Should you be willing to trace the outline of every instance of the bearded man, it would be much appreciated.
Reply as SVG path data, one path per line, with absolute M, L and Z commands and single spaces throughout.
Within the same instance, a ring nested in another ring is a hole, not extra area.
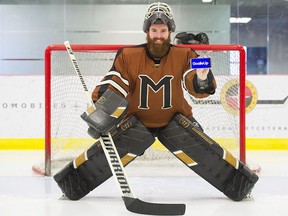
M 81 116 L 89 125 L 88 131 L 89 135 L 96 139 L 107 132 L 108 128 L 112 136 L 123 165 L 127 165 L 138 156 L 144 154 L 146 149 L 152 145 L 156 136 L 167 149 L 187 166 L 231 199 L 237 201 L 244 199 L 249 194 L 259 177 L 226 150 L 204 133 L 201 126 L 195 119 L 192 113 L 192 108 L 185 99 L 183 90 L 187 91 L 194 98 L 204 98 L 215 93 L 216 83 L 211 69 L 207 68 L 194 69 L 190 67 L 190 60 L 199 57 L 193 49 L 175 46 L 170 43 L 171 32 L 175 32 L 175 25 L 171 8 L 165 3 L 157 2 L 149 6 L 144 19 L 143 30 L 146 34 L 147 43 L 123 48 L 118 51 L 111 69 L 97 85 L 92 93 L 92 99 L 95 103 L 97 108 L 92 114 Z M 67 197 L 74 200 L 81 198 L 108 179 L 112 174 L 100 144 L 96 142 L 87 152 L 88 160 L 75 169 L 72 163 L 54 176 L 59 186 Z M 126 113 L 121 122 L 114 123 L 111 116 L 107 111 L 112 107 L 119 104 L 118 100 L 119 96 L 127 101 Z M 114 124 L 114 129 L 110 128 Z

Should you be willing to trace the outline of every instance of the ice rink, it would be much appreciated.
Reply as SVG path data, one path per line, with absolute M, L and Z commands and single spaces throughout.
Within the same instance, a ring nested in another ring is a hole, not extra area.
M 217 190 L 199 177 L 194 174 L 187 167 L 171 167 L 167 168 L 152 166 L 136 167 L 132 164 L 126 167 L 127 174 L 135 194 L 141 200 L 150 202 L 181 203 L 186 203 L 186 215 L 193 216 L 262 216 L 284 216 L 288 215 L 288 151 L 247 151 L 248 162 L 260 164 L 261 168 L 260 178 L 252 193 L 253 198 L 239 202 L 235 202 L 230 200 Z M 33 174 L 31 167 L 38 160 L 43 157 L 42 151 L 0 151 L 0 216 L 80 216 L 91 216 L 138 215 L 127 211 L 121 198 L 117 187 L 113 178 L 111 178 L 95 190 L 79 201 L 72 201 L 65 199 L 61 199 L 61 192 L 52 177 L 43 177 Z

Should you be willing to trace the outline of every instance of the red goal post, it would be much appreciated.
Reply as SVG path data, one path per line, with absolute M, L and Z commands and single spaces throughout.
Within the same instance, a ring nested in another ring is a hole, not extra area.
M 90 146 L 93 142 L 86 132 L 88 127 L 83 123 L 83 129 L 80 116 L 85 110 L 86 102 L 84 93 L 73 69 L 64 45 L 49 45 L 45 51 L 45 157 L 43 165 L 34 165 L 33 170 L 40 174 L 49 175 L 53 174 L 52 167 L 56 160 L 64 161 L 61 168 L 68 162 L 72 160 Z M 222 140 L 228 140 L 235 144 L 236 141 L 237 156 L 242 162 L 246 163 L 245 142 L 246 144 L 245 129 L 245 93 L 246 55 L 244 47 L 240 45 L 180 45 L 190 47 L 200 54 L 211 56 L 212 70 L 217 82 L 217 86 L 220 86 L 219 93 L 206 99 L 200 100 L 195 100 L 188 96 L 188 100 L 192 103 L 193 114 L 195 110 L 194 106 L 200 106 L 199 110 L 207 109 L 207 113 L 216 112 L 222 113 L 220 119 L 212 120 L 217 114 L 211 113 L 211 119 L 200 121 L 201 126 L 209 125 L 214 121 L 223 124 L 219 127 L 215 126 L 207 127 L 208 131 L 219 130 L 222 134 L 230 133 L 225 137 L 217 137 L 220 135 L 215 135 L 217 141 L 221 144 Z M 96 84 L 108 71 L 111 67 L 117 50 L 127 45 L 80 45 L 76 44 L 71 46 L 78 61 L 81 72 L 86 82 L 95 79 L 87 85 L 90 91 L 94 88 Z M 72 153 L 71 148 L 78 148 L 78 143 L 89 142 Z M 81 130 L 80 135 L 73 133 L 77 129 Z M 164 151 L 159 147 L 155 147 L 156 151 Z M 60 152 L 65 154 L 56 159 Z M 83 97 L 83 104 L 77 100 Z M 227 107 L 232 106 L 232 114 Z M 72 109 L 78 112 L 69 113 Z M 77 123 L 72 123 L 75 117 Z M 231 88 L 236 89 L 233 93 Z M 198 120 L 198 116 L 193 116 Z M 214 137 L 211 132 L 210 136 Z M 77 108 L 83 105 L 80 109 Z M 230 126 L 225 127 L 226 124 Z

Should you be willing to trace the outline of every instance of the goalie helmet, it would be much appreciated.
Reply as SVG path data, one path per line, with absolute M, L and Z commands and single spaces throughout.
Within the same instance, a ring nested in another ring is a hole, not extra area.
M 160 2 L 156 2 L 158 3 L 153 3 L 149 6 L 145 15 L 145 17 L 143 27 L 143 31 L 146 33 L 149 29 L 152 23 L 153 24 L 163 24 L 167 25 L 170 31 L 174 32 L 176 27 L 173 17 L 173 15 L 172 10 L 168 4 Z

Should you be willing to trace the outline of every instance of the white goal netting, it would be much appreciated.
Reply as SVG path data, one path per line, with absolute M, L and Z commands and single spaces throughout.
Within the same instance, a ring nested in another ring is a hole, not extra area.
M 84 91 L 80 81 L 74 70 L 69 57 L 65 49 L 64 45 L 52 45 L 47 48 L 45 61 L 46 67 L 45 81 L 46 107 L 46 117 L 45 158 L 42 163 L 36 164 L 33 168 L 36 172 L 48 175 L 54 174 L 88 148 L 95 142 L 87 133 L 87 124 L 79 117 L 88 106 Z M 245 127 L 245 118 L 241 112 L 241 99 L 245 93 L 245 88 L 240 88 L 240 82 L 245 82 L 245 71 L 240 72 L 245 63 L 241 57 L 243 51 L 241 46 L 224 45 L 202 45 L 193 47 L 201 56 L 205 51 L 205 55 L 211 57 L 212 65 L 212 70 L 217 82 L 217 90 L 215 94 L 203 99 L 196 99 L 186 95 L 187 99 L 192 106 L 194 116 L 208 135 L 230 151 L 241 160 L 245 160 L 245 133 L 242 127 Z M 111 68 L 118 46 L 92 45 L 72 46 L 82 74 L 89 90 L 92 91 L 96 85 Z M 175 157 L 162 146 L 160 142 L 156 141 L 144 154 L 132 163 L 151 164 L 156 161 L 157 166 L 162 165 L 174 164 Z

